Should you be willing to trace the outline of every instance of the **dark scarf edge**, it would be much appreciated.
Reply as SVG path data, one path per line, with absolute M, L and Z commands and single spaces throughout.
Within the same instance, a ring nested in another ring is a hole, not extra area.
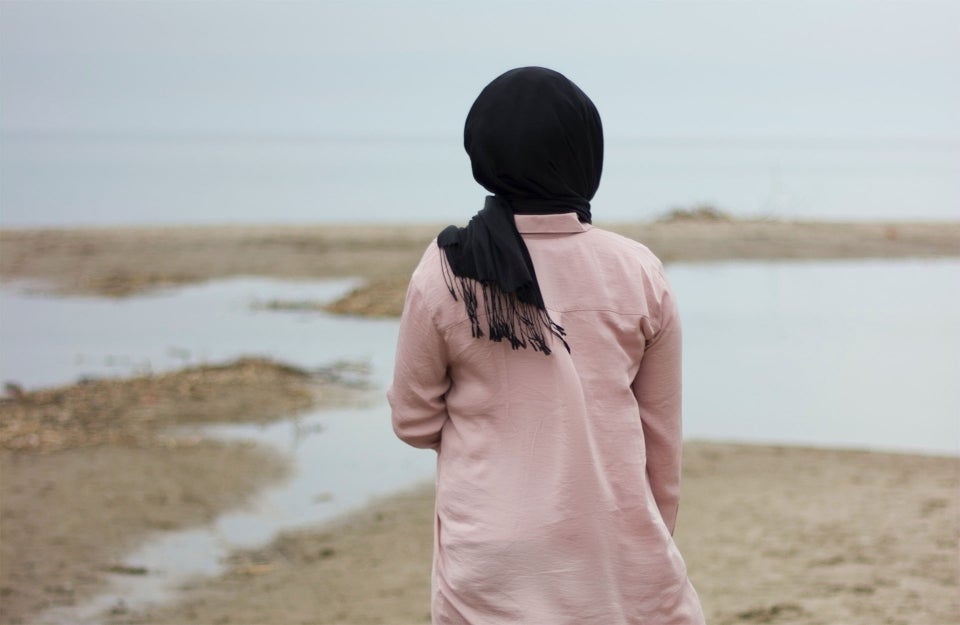
M 505 338 L 514 350 L 530 348 L 547 356 L 553 351 L 549 344 L 551 336 L 559 339 L 569 354 L 572 350 L 565 338 L 566 332 L 564 328 L 552 320 L 545 306 L 534 275 L 532 285 L 527 285 L 512 293 L 505 293 L 496 282 L 457 275 L 453 268 L 454 247 L 462 229 L 455 226 L 447 226 L 436 239 L 440 251 L 441 271 L 448 290 L 454 300 L 463 302 L 470 324 L 472 337 L 478 340 L 486 336 L 493 342 L 502 342 Z M 486 320 L 486 334 L 480 322 L 480 298 L 478 294 L 482 294 L 483 310 Z M 531 270 L 533 266 L 525 246 L 521 241 L 521 250 Z

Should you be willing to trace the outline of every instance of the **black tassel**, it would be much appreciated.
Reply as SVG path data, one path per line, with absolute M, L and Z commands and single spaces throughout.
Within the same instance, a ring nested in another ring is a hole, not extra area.
M 559 338 L 569 354 L 571 348 L 565 339 L 566 331 L 553 321 L 546 310 L 526 301 L 522 301 L 519 293 L 504 293 L 496 283 L 482 283 L 474 279 L 455 275 L 451 269 L 445 253 L 441 253 L 442 274 L 449 291 L 455 301 L 463 301 L 471 326 L 471 333 L 474 338 L 484 338 L 484 332 L 479 323 L 477 286 L 482 289 L 487 326 L 487 335 L 491 341 L 499 342 L 506 339 L 514 350 L 530 348 L 549 356 L 552 352 L 549 343 L 549 336 Z M 526 299 L 532 299 L 528 293 Z

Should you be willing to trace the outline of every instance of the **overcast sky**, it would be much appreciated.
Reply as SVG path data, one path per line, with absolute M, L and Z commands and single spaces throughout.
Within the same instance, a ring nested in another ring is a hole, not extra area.
M 10 2 L 0 2 L 0 129 L 6 132 L 47 132 L 404 135 L 448 136 L 459 132 L 468 107 L 482 86 L 505 69 L 521 65 L 546 65 L 567 74 L 595 99 L 610 137 L 920 138 L 955 141 L 960 133 L 960 2 L 774 2 L 469 2 Z

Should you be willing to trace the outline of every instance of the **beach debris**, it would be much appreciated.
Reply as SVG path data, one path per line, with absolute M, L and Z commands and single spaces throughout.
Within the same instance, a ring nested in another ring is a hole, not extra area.
M 325 312 L 325 303 L 317 300 L 284 300 L 272 299 L 274 300 L 256 301 L 251 306 L 256 310 L 282 311 L 293 312 Z
M 181 360 L 184 364 L 190 361 L 192 357 L 192 353 L 190 349 L 172 346 L 167 349 L 168 355 L 172 357 Z
M 339 384 L 353 388 L 369 388 L 369 376 L 371 369 L 370 363 L 363 361 L 339 360 L 330 365 L 310 370 L 309 374 L 315 379 L 321 382 L 331 384 Z
M 293 418 L 294 438 L 294 443 L 297 444 L 304 439 L 315 434 L 318 434 L 324 431 L 324 426 L 319 423 L 305 423 L 299 418 Z
M 18 384 L 14 382 L 6 382 L 4 385 L 4 393 L 6 396 L 8 398 L 15 401 L 19 400 L 24 395 L 24 391 L 22 387 Z
M 73 584 L 69 582 L 58 584 L 50 584 L 45 586 L 44 590 L 49 593 L 53 594 L 72 595 L 74 592 L 74 588 Z
M 756 608 L 741 612 L 736 615 L 739 620 L 754 623 L 774 623 L 782 620 L 788 622 L 797 617 L 802 616 L 807 612 L 802 607 L 796 604 L 789 603 L 779 603 L 766 607 Z
M 123 575 L 137 575 L 135 576 L 145 575 L 149 572 L 147 568 L 142 566 L 130 565 L 119 563 L 106 567 L 106 572 Z
M 130 610 L 123 598 L 119 598 L 110 609 L 109 611 L 111 615 L 124 615 L 129 614 Z
M 263 575 L 276 570 L 277 566 L 275 563 L 271 562 L 259 563 L 248 564 L 236 567 L 233 571 L 235 574 L 249 576 Z
M 688 207 L 676 207 L 672 208 L 656 219 L 657 222 L 665 223 L 674 222 L 729 222 L 733 220 L 732 216 L 726 212 L 711 204 L 698 204 Z

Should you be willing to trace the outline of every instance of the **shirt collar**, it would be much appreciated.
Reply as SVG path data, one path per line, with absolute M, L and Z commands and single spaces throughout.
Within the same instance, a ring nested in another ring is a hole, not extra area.
M 545 214 L 514 214 L 517 230 L 522 234 L 582 233 L 591 228 L 590 224 L 580 222 L 576 213 L 572 212 L 567 213 Z

